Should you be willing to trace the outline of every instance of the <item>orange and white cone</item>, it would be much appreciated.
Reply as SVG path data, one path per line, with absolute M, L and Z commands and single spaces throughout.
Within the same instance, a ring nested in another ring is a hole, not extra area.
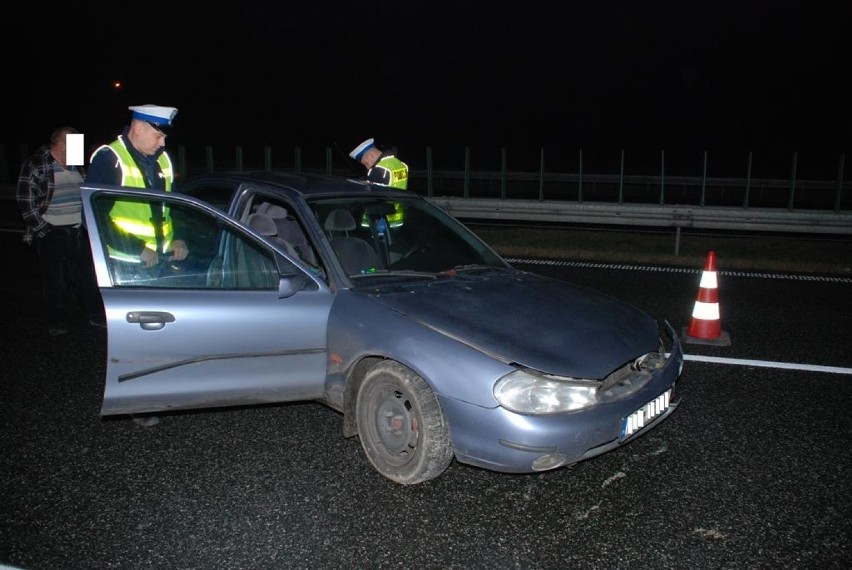
M 721 329 L 721 323 L 718 293 L 718 283 L 716 267 L 716 255 L 714 251 L 709 251 L 706 260 L 700 283 L 698 297 L 693 308 L 692 319 L 688 328 L 684 327 L 683 332 L 683 341 L 687 343 L 723 346 L 729 346 L 731 343 L 729 334 Z

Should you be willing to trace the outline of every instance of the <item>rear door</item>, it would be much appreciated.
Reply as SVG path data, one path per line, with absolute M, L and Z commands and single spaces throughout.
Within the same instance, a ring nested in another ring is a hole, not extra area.
M 108 322 L 107 368 L 102 411 L 106 415 L 322 398 L 325 380 L 327 324 L 332 294 L 324 281 L 221 212 L 196 199 L 175 194 L 139 190 L 90 187 L 83 189 L 84 209 L 97 276 Z M 148 269 L 134 259 L 140 251 L 111 224 L 110 212 L 115 201 L 137 201 L 159 211 L 165 210 L 176 234 L 185 236 L 191 254 L 184 260 L 173 260 L 169 251 L 160 255 L 160 263 Z

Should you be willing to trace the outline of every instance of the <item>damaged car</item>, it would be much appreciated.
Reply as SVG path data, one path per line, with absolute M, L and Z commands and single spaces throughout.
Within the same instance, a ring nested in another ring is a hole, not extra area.
M 453 461 L 505 473 L 541 472 L 567 466 L 625 445 L 665 420 L 678 407 L 674 389 L 683 367 L 682 349 L 672 326 L 612 297 L 563 281 L 515 268 L 453 216 L 419 194 L 334 176 L 267 172 L 208 173 L 186 180 L 174 193 L 91 185 L 83 186 L 84 208 L 97 276 L 107 316 L 107 360 L 101 415 L 153 414 L 170 411 L 301 401 L 318 401 L 340 415 L 342 436 L 358 437 L 368 460 L 378 473 L 404 486 L 421 483 L 441 475 Z M 135 252 L 125 252 L 110 220 L 115 204 L 123 201 L 150 208 L 167 228 L 158 233 L 159 262 L 147 268 Z M 168 236 L 180 227 L 190 254 L 179 261 L 170 254 Z

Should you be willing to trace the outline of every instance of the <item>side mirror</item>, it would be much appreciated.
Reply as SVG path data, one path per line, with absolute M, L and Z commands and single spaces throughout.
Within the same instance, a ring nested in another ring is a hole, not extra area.
M 308 282 L 307 277 L 301 274 L 290 274 L 286 275 L 282 275 L 279 280 L 278 293 L 278 298 L 287 298 L 304 289 Z

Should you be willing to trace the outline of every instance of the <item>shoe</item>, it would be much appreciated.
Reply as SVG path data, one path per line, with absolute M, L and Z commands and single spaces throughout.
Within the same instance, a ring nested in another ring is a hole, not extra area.
M 150 427 L 158 425 L 160 422 L 159 416 L 147 415 L 133 415 L 133 421 L 138 425 L 144 427 Z
M 52 325 L 48 327 L 48 331 L 51 336 L 57 336 L 66 334 L 68 332 L 67 328 L 63 325 Z
M 102 318 L 90 318 L 88 322 L 93 327 L 101 329 L 106 329 L 107 327 L 106 321 Z

